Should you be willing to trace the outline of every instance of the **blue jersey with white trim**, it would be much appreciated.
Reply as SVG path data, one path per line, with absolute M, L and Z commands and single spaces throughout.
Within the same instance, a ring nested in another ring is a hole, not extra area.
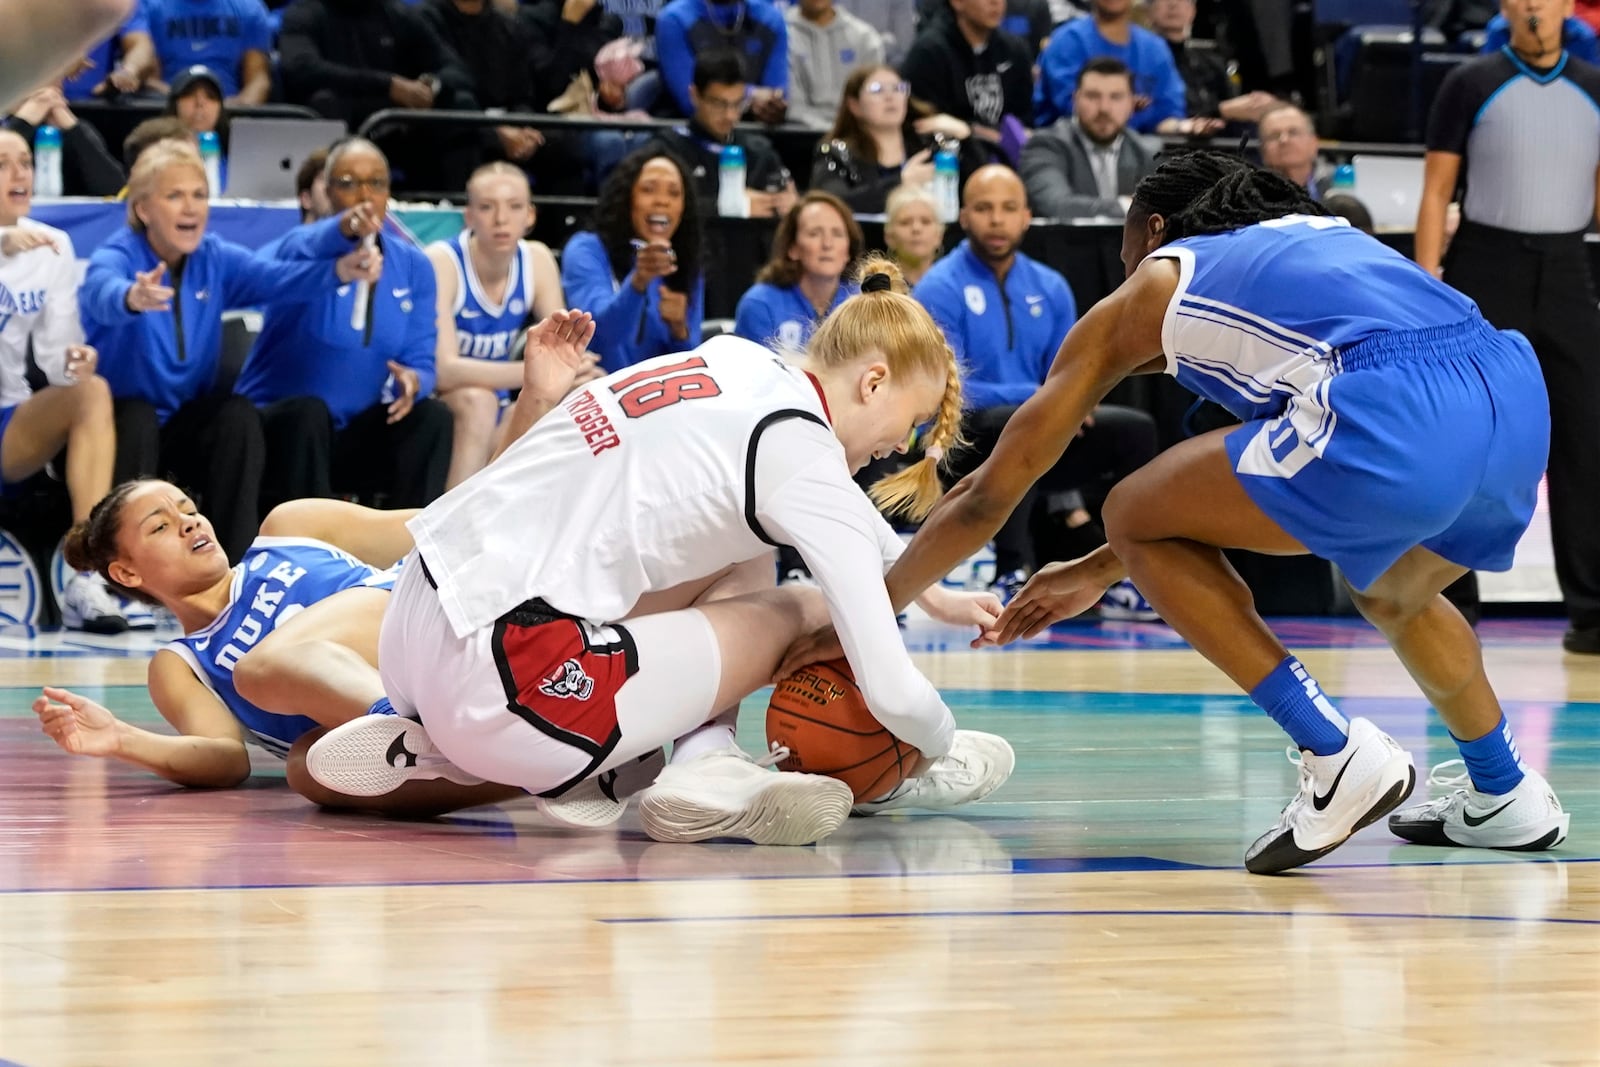
M 1449 325 L 1479 315 L 1475 304 L 1398 253 L 1339 219 L 1300 215 L 1286 217 L 1224 233 L 1184 239 L 1158 249 L 1151 255 L 1178 261 L 1181 279 L 1166 313 L 1161 335 L 1168 372 L 1187 388 L 1247 420 L 1279 415 L 1291 397 L 1310 394 L 1340 370 L 1338 351 L 1377 334 Z
M 476 276 L 468 250 L 469 232 L 464 230 L 455 240 L 443 243 L 456 267 L 457 281 L 454 315 L 460 356 L 473 359 L 506 360 L 511 358 L 510 346 L 516 332 L 523 326 L 533 305 L 533 273 L 528 244 L 519 241 L 507 281 L 503 303 L 497 304 L 489 300 Z
M 233 572 L 229 604 L 209 626 L 172 641 L 165 647 L 182 658 L 201 681 L 222 702 L 261 747 L 282 758 L 297 738 L 320 725 L 308 717 L 280 715 L 264 711 L 240 697 L 233 684 L 233 671 L 239 660 L 279 625 L 306 608 L 342 590 L 358 586 L 392 589 L 400 565 L 381 571 L 327 543 L 311 539 L 258 536 Z

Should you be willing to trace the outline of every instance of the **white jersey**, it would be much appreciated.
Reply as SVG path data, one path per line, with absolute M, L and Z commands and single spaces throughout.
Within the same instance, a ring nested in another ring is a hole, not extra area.
M 16 226 L 47 233 L 56 241 L 59 251 L 44 246 L 16 256 L 0 256 L 0 407 L 16 406 L 33 393 L 26 379 L 30 340 L 35 362 L 52 385 L 71 385 L 65 373 L 66 347 L 85 343 L 77 301 L 76 257 L 68 234 L 24 217 Z
M 723 335 L 694 350 L 648 360 L 575 391 L 487 468 L 437 500 L 408 524 L 454 633 L 464 638 L 528 599 L 539 598 L 560 611 L 601 624 L 625 618 L 642 595 L 700 579 L 787 543 L 799 552 L 822 589 L 851 667 L 875 716 L 895 735 L 933 757 L 947 752 L 955 725 L 947 707 L 907 655 L 882 578 L 902 549 L 902 543 L 853 481 L 820 391 L 811 377 L 751 341 Z

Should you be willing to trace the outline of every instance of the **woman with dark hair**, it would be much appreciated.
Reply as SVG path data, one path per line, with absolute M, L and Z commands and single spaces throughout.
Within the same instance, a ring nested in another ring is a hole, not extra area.
M 795 349 L 802 345 L 825 316 L 852 294 L 853 288 L 842 283 L 844 273 L 863 251 L 864 237 L 849 208 L 832 194 L 815 190 L 807 193 L 783 218 L 774 237 L 771 256 L 757 275 L 757 283 L 743 295 L 736 308 L 734 334 L 762 344 L 775 338 L 784 348 Z
M 834 193 L 858 213 L 883 213 L 889 193 L 900 184 L 923 185 L 933 182 L 935 155 L 942 145 L 958 144 L 962 181 L 987 160 L 985 154 L 973 145 L 970 125 L 911 98 L 908 84 L 892 66 L 858 67 L 846 80 L 833 127 L 818 146 L 809 188 Z
M 591 230 L 576 232 L 564 248 L 561 261 L 563 290 L 571 304 L 592 314 L 597 324 L 592 346 L 607 372 L 613 372 L 661 354 L 692 349 L 700 344 L 704 305 L 703 232 L 700 211 L 685 167 L 674 155 L 661 147 L 648 147 L 625 158 L 609 175 L 600 193 Z
M 1398 807 L 1415 785 L 1411 756 L 1366 718 L 1347 719 L 1256 613 L 1249 589 L 1223 556 L 1223 548 L 1320 556 L 1338 565 L 1362 614 L 1382 632 L 1457 740 L 1470 786 L 1392 815 L 1389 830 L 1416 843 L 1525 850 L 1553 849 L 1566 837 L 1569 820 L 1544 778 L 1521 758 L 1488 680 L 1473 629 L 1440 592 L 1469 569 L 1506 570 L 1532 513 L 1549 448 L 1548 400 L 1533 349 L 1520 334 L 1491 328 L 1473 302 L 1397 253 L 1329 214 L 1298 185 L 1228 155 L 1197 151 L 1168 160 L 1138 185 L 1124 229 L 1125 283 L 1071 328 L 1043 385 L 1007 424 L 990 458 L 943 499 L 887 580 L 898 606 L 989 539 L 1029 487 L 1054 464 L 1104 393 L 1130 374 L 1165 372 L 1245 421 L 1180 442 L 1116 486 L 1103 510 L 1108 546 L 1038 571 L 985 641 L 1003 643 L 1087 610 L 1114 581 L 1130 577 L 1168 623 L 1288 733 L 1297 749 L 1300 787 L 1275 824 L 1246 850 L 1245 867 L 1253 873 L 1275 873 L 1313 861 Z

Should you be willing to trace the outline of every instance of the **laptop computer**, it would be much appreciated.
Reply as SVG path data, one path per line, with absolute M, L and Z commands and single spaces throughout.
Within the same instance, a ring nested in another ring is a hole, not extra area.
M 306 158 L 319 148 L 326 148 L 348 133 L 342 121 L 289 118 L 241 118 L 233 119 L 230 125 L 226 195 L 233 198 L 267 200 L 293 200 L 296 196 L 296 174 Z
M 1352 157 L 1355 174 L 1353 194 L 1370 211 L 1376 230 L 1414 230 L 1423 186 L 1424 160 L 1419 157 L 1401 157 L 1358 154 Z

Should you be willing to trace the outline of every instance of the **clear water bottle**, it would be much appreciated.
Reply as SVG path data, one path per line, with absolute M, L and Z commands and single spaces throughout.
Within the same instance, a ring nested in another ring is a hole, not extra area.
M 199 151 L 204 167 L 209 188 L 209 196 L 214 199 L 221 195 L 222 190 L 220 142 L 216 133 L 208 131 L 198 134 Z
M 960 210 L 959 167 L 957 152 L 954 146 L 942 145 L 935 156 L 934 165 L 934 196 L 940 219 L 943 223 L 952 224 L 957 222 Z
M 1356 182 L 1356 172 L 1353 163 L 1345 163 L 1336 168 L 1332 177 L 1330 189 L 1331 192 L 1353 195 Z
M 744 149 L 738 144 L 728 144 L 721 149 L 719 164 L 719 180 L 717 204 L 718 215 L 725 217 L 747 217 L 750 210 L 746 190 L 746 161 Z
M 34 195 L 43 198 L 61 197 L 63 193 L 62 164 L 62 140 L 60 128 L 48 125 L 43 125 L 36 128 L 34 143 Z

